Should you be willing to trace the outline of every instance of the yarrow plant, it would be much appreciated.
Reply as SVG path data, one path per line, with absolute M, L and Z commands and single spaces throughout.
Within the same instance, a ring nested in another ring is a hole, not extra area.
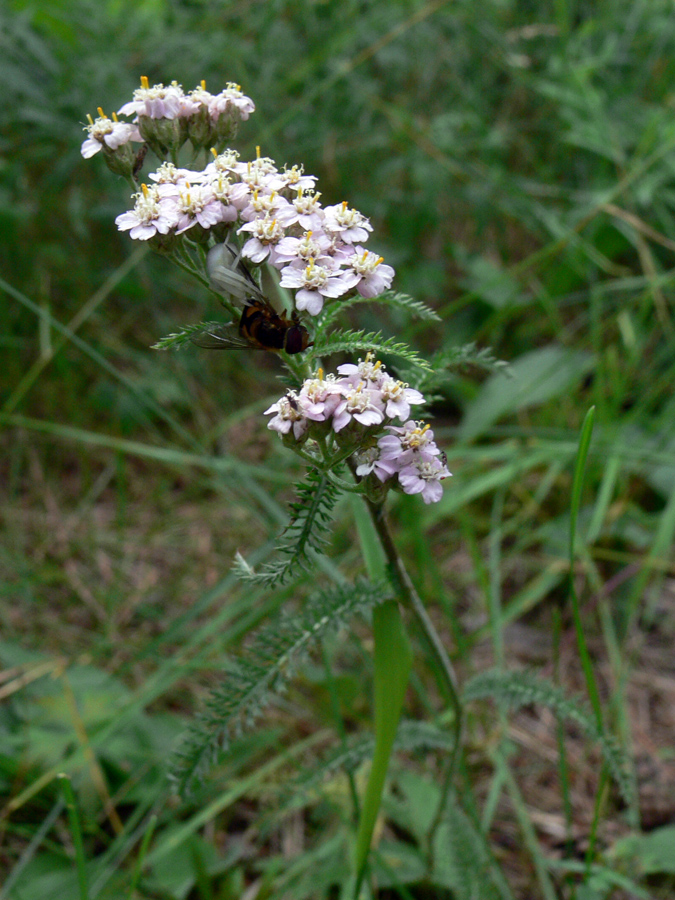
M 381 544 L 386 564 L 368 559 L 370 583 L 358 582 L 333 594 L 322 592 L 310 603 L 302 624 L 288 625 L 288 644 L 274 632 L 275 654 L 267 669 L 259 660 L 248 671 L 254 687 L 246 681 L 246 666 L 239 667 L 233 686 L 215 697 L 207 714 L 193 728 L 180 755 L 176 777 L 187 788 L 226 740 L 230 729 L 251 718 L 290 669 L 289 659 L 330 624 L 368 606 L 374 607 L 376 739 L 371 775 L 362 804 L 354 858 L 355 892 L 367 866 L 370 842 L 411 665 L 410 646 L 403 627 L 399 602 L 410 609 L 419 621 L 455 704 L 455 750 L 459 741 L 460 710 L 450 661 L 398 556 L 383 510 L 389 490 L 419 495 L 425 504 L 439 502 L 450 472 L 430 426 L 416 416 L 426 401 L 421 387 L 434 384 L 434 366 L 396 338 L 335 327 L 341 313 L 355 304 L 370 301 L 401 307 L 429 321 L 437 317 L 429 308 L 390 289 L 395 271 L 365 245 L 374 230 L 366 217 L 344 201 L 324 206 L 315 177 L 296 164 L 281 167 L 258 151 L 254 160 L 243 160 L 228 144 L 256 107 L 234 82 L 215 95 L 203 83 L 186 94 L 178 83 L 150 85 L 145 77 L 131 99 L 108 119 L 100 107 L 98 119 L 89 118 L 81 154 L 88 159 L 101 153 L 112 171 L 124 176 L 132 189 L 132 207 L 115 218 L 118 229 L 145 243 L 195 277 L 226 310 L 226 320 L 188 324 L 158 341 L 156 348 L 202 347 L 255 349 L 278 353 L 293 386 L 266 410 L 268 425 L 308 465 L 307 479 L 298 486 L 290 522 L 278 544 L 279 560 L 255 572 L 240 557 L 235 565 L 241 578 L 273 586 L 316 564 L 316 554 L 322 552 L 331 512 L 341 492 L 363 495 L 374 538 Z M 357 361 L 338 364 L 335 374 L 326 373 L 324 359 L 335 353 L 355 354 Z M 403 367 L 412 384 L 387 372 L 382 356 Z M 158 159 L 154 168 L 141 178 L 148 150 Z M 262 289 L 263 270 L 275 293 L 273 302 Z

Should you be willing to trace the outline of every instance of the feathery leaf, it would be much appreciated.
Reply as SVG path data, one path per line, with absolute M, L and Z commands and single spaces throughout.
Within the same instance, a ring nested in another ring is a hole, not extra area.
M 389 354 L 402 358 L 420 369 L 430 369 L 430 363 L 413 350 L 406 344 L 398 341 L 394 338 L 383 338 L 382 332 L 373 332 L 342 330 L 336 330 L 325 336 L 318 339 L 308 353 L 308 360 L 340 352 L 370 351 L 379 356 Z
M 345 584 L 313 595 L 298 614 L 283 617 L 258 632 L 246 653 L 225 671 L 226 680 L 210 697 L 205 710 L 191 727 L 174 761 L 173 776 L 181 792 L 189 790 L 205 773 L 220 751 L 226 749 L 230 739 L 251 725 L 275 695 L 283 690 L 312 644 L 329 631 L 344 623 L 356 613 L 391 598 L 391 589 L 387 584 L 362 581 L 353 584 Z
M 233 568 L 240 579 L 270 586 L 283 583 L 297 572 L 298 567 L 306 569 L 311 560 L 310 552 L 322 553 L 325 547 L 333 508 L 340 494 L 339 488 L 322 473 L 315 469 L 309 469 L 305 481 L 296 486 L 297 500 L 290 504 L 291 520 L 277 543 L 276 550 L 283 558 L 264 566 L 256 572 L 239 557 L 235 559 Z
M 505 672 L 497 670 L 491 670 L 478 674 L 466 684 L 463 693 L 464 702 L 487 698 L 503 702 L 513 709 L 535 703 L 549 707 L 561 717 L 574 722 L 579 725 L 588 738 L 598 743 L 609 768 L 627 805 L 631 806 L 634 790 L 628 770 L 628 762 L 624 752 L 612 737 L 600 731 L 593 714 L 581 699 L 567 697 L 559 687 L 528 672 Z
M 321 317 L 317 327 L 320 334 L 341 315 L 346 308 L 363 303 L 384 303 L 402 308 L 408 311 L 417 318 L 424 321 L 441 321 L 440 316 L 431 308 L 421 301 L 417 300 L 406 294 L 389 290 L 373 298 L 366 298 L 358 294 L 346 300 L 339 299 L 336 303 L 329 305 Z

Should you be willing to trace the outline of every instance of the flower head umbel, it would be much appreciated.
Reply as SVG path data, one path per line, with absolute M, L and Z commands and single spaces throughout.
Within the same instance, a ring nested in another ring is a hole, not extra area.
M 187 93 L 178 82 L 150 84 L 145 76 L 130 101 L 120 106 L 119 115 L 132 117 L 130 123 L 108 118 L 102 113 L 86 127 L 88 135 L 82 146 L 82 154 L 88 158 L 103 150 L 108 165 L 134 183 L 134 208 L 116 219 L 119 228 L 137 240 L 147 240 L 160 233 L 171 239 L 161 243 L 164 251 L 180 256 L 182 266 L 194 253 L 195 242 L 210 249 L 222 242 L 235 250 L 236 266 L 243 278 L 256 282 L 255 268 L 268 263 L 281 272 L 281 287 L 290 291 L 295 315 L 318 316 L 325 307 L 359 295 L 370 300 L 390 288 L 394 273 L 381 256 L 363 247 L 373 229 L 366 216 L 345 202 L 323 207 L 316 177 L 305 173 L 301 165 L 278 167 L 274 160 L 263 155 L 257 147 L 255 159 L 246 161 L 224 143 L 234 135 L 239 122 L 247 120 L 256 107 L 235 82 L 229 82 L 218 94 L 207 91 L 205 81 Z M 158 168 L 148 176 L 155 186 L 141 188 L 135 179 L 148 149 L 161 159 Z M 204 167 L 183 168 L 177 160 L 186 141 L 193 145 L 195 159 L 201 150 L 211 153 Z M 204 283 L 212 281 L 203 255 L 190 265 L 203 276 Z M 146 142 L 137 155 L 129 149 L 131 141 Z
M 410 494 L 420 493 L 425 503 L 437 502 L 442 496 L 441 481 L 450 476 L 444 456 L 436 444 L 430 425 L 408 419 L 410 404 L 424 404 L 424 395 L 389 375 L 382 363 L 370 355 L 356 364 L 343 364 L 338 369 L 338 376 L 326 375 L 320 368 L 314 377 L 306 379 L 298 392 L 290 392 L 267 410 L 266 414 L 276 414 L 267 427 L 281 433 L 289 447 L 314 439 L 323 456 L 322 464 L 330 466 L 333 458 L 345 459 L 345 448 L 355 474 L 368 494 L 379 497 L 390 486 Z M 392 424 L 396 420 L 403 424 Z

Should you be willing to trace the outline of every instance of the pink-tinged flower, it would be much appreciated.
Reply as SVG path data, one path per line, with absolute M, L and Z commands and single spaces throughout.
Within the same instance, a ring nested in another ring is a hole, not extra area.
M 395 426 L 386 426 L 389 433 L 379 438 L 378 443 L 382 454 L 382 458 L 396 460 L 401 467 L 409 464 L 415 456 L 430 458 L 440 455 L 440 451 L 434 441 L 434 435 L 429 425 L 423 423 L 410 420 L 401 427 Z
M 207 178 L 212 178 L 221 175 L 229 175 L 237 172 L 237 168 L 241 165 L 238 161 L 239 157 L 239 152 L 228 148 L 223 152 L 219 154 L 212 148 L 214 160 L 206 166 L 204 173 Z
M 336 433 L 340 431 L 349 424 L 352 418 L 364 426 L 368 426 L 381 424 L 384 419 L 384 413 L 377 392 L 366 388 L 363 384 L 359 384 L 356 388 L 346 388 L 343 398 L 337 406 L 333 415 L 333 428 Z
M 393 268 L 383 263 L 383 257 L 357 246 L 353 256 L 348 260 L 348 264 L 356 273 L 359 277 L 356 287 L 357 291 L 365 298 L 373 298 L 378 296 L 390 287 L 395 273 Z
M 365 477 L 369 474 L 374 473 L 381 483 L 386 481 L 396 472 L 396 468 L 390 461 L 382 460 L 380 456 L 380 452 L 378 446 L 357 451 L 354 455 L 354 462 L 356 463 L 355 474 L 361 478 Z
M 409 387 L 408 385 L 385 374 L 377 386 L 384 404 L 387 417 L 392 418 L 398 418 L 402 421 L 407 420 L 410 414 L 410 405 L 424 404 L 425 400 L 424 396 L 418 391 Z
M 369 382 L 373 385 L 378 387 L 383 378 L 387 377 L 385 367 L 382 362 L 378 360 L 374 361 L 374 356 L 372 352 L 369 352 L 365 360 L 359 359 L 358 365 L 349 363 L 338 366 L 338 372 L 353 385 L 357 385 L 361 381 Z
M 323 307 L 324 298 L 336 298 L 343 295 L 353 286 L 353 282 L 348 273 L 332 270 L 326 266 L 316 265 L 313 259 L 307 266 L 291 265 L 282 269 L 281 286 L 296 289 L 295 302 L 298 310 L 305 310 L 312 315 L 318 315 Z
M 135 201 L 134 209 L 122 214 L 114 220 L 120 231 L 129 230 L 131 239 L 148 240 L 156 234 L 166 234 L 176 225 L 175 208 L 175 203 L 163 201 L 159 194 L 158 188 L 143 184 L 141 192 L 131 195 Z
M 325 235 L 308 231 L 301 237 L 284 237 L 277 245 L 275 263 L 278 267 L 289 263 L 297 262 L 305 265 L 312 259 L 320 264 L 325 261 L 330 266 L 330 257 L 326 254 L 332 242 Z
M 343 203 L 324 208 L 324 229 L 339 236 L 342 241 L 348 244 L 368 240 L 368 232 L 373 230 L 368 219 L 355 209 L 350 209 L 346 200 Z
M 133 100 L 125 104 L 118 110 L 119 114 L 128 115 L 143 116 L 154 119 L 164 118 L 173 119 L 183 115 L 189 114 L 185 95 L 181 86 L 175 81 L 166 87 L 161 83 L 150 87 L 147 77 L 143 76 L 141 80 L 141 88 L 134 90 Z
M 180 191 L 174 200 L 176 209 L 177 223 L 176 234 L 180 234 L 197 224 L 207 229 L 223 221 L 233 221 L 236 217 L 236 210 L 234 216 L 227 212 L 228 208 L 218 201 L 209 185 L 192 185 L 188 181 Z M 230 218 L 223 218 L 228 214 Z
M 183 168 L 179 168 L 169 161 L 165 161 L 158 167 L 157 171 L 149 174 L 149 178 L 156 182 L 157 185 L 178 185 L 183 186 L 186 182 L 197 183 L 204 180 L 204 173 L 199 173 Z
M 302 189 L 297 191 L 297 195 L 291 202 L 291 210 L 288 218 L 285 223 L 287 225 L 298 224 L 307 231 L 316 230 L 322 228 L 323 218 L 323 213 L 319 199 L 322 194 L 311 191 L 303 191 Z
M 119 122 L 113 113 L 113 119 L 107 118 L 101 108 L 98 108 L 99 116 L 95 121 L 88 115 L 89 124 L 83 128 L 89 135 L 81 147 L 81 153 L 84 158 L 90 158 L 101 150 L 104 144 L 112 150 L 116 150 L 121 146 L 131 141 L 144 142 L 137 127 L 135 124 Z
M 212 105 L 210 109 L 212 117 L 216 120 L 221 114 L 231 112 L 235 109 L 237 115 L 240 120 L 245 121 L 249 118 L 250 114 L 255 111 L 255 105 L 251 98 L 243 94 L 239 85 L 233 82 L 228 82 L 225 89 L 218 94 L 214 96 Z
M 284 182 L 272 160 L 264 157 L 259 157 L 255 160 L 247 163 L 239 162 L 233 169 L 243 182 L 249 186 L 251 192 L 258 191 L 262 194 L 270 194 L 283 188 Z
M 241 211 L 242 218 L 246 223 L 266 215 L 272 215 L 285 227 L 289 224 L 293 211 L 287 200 L 275 190 L 270 193 L 259 189 L 251 190 L 249 185 L 243 182 L 247 192 L 248 202 Z
M 228 212 L 224 221 L 234 221 L 238 216 L 241 209 L 246 205 L 248 197 L 248 190 L 247 186 L 240 183 L 232 183 L 227 176 L 222 175 L 215 179 L 208 179 L 208 183 L 216 199 L 226 206 L 231 208 L 232 213 Z
M 324 377 L 323 370 L 319 369 L 315 378 L 305 379 L 300 394 L 300 403 L 304 413 L 308 418 L 314 421 L 325 421 L 333 414 L 343 395 L 343 387 L 332 374 Z
M 265 411 L 264 415 L 277 414 L 268 422 L 268 428 L 284 435 L 292 432 L 297 441 L 303 436 L 307 429 L 309 424 L 298 402 L 298 395 L 290 390 L 289 393 L 271 406 Z
M 313 190 L 317 180 L 316 176 L 305 175 L 302 166 L 293 165 L 290 170 L 284 167 L 284 171 L 280 174 L 284 181 L 284 186 L 289 189 L 297 191 L 300 190 L 302 191 Z
M 238 232 L 250 232 L 254 235 L 244 244 L 241 254 L 255 263 L 261 263 L 270 255 L 270 262 L 274 262 L 275 244 L 282 239 L 285 233 L 283 228 L 276 218 L 271 218 L 269 214 L 263 218 L 259 218 L 241 227 Z
M 451 475 L 443 461 L 436 457 L 426 458 L 421 455 L 416 455 L 411 463 L 402 469 L 398 475 L 399 482 L 404 492 L 408 494 L 414 494 L 421 493 L 423 499 L 426 504 L 439 501 L 442 496 L 442 486 L 439 482 Z

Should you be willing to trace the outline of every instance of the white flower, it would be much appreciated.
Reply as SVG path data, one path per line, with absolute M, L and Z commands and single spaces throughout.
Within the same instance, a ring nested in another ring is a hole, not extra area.
M 338 372 L 355 385 L 360 381 L 369 381 L 378 387 L 385 374 L 385 367 L 380 360 L 373 361 L 375 356 L 369 351 L 365 360 L 359 359 L 358 365 L 352 364 L 345 364 L 338 366 Z
M 315 235 L 313 231 L 307 231 L 301 238 L 286 236 L 277 245 L 275 263 L 279 267 L 286 263 L 299 262 L 305 265 L 312 259 L 321 264 L 323 259 L 330 266 L 330 257 L 326 254 L 331 244 L 330 240 L 324 235 L 320 233 Z
M 212 114 L 215 109 L 219 115 L 224 112 L 228 112 L 234 108 L 237 110 L 238 117 L 243 121 L 247 120 L 250 114 L 255 111 L 255 104 L 250 98 L 242 93 L 239 85 L 233 82 L 228 82 L 225 89 L 219 94 L 214 97 Z M 217 114 L 214 118 L 218 118 Z
M 350 422 L 352 418 L 364 426 L 379 425 L 385 418 L 377 392 L 366 388 L 363 382 L 354 388 L 346 388 L 344 398 L 336 407 L 333 417 L 333 428 L 336 433 L 340 431 Z
M 378 386 L 386 414 L 390 418 L 398 418 L 402 421 L 407 420 L 410 414 L 410 404 L 421 404 L 425 402 L 424 396 L 418 391 L 411 388 L 403 382 L 397 380 L 388 375 L 384 375 Z
M 255 161 L 244 163 L 238 163 L 234 166 L 234 170 L 241 180 L 249 186 L 252 192 L 257 190 L 262 194 L 278 191 L 284 186 L 283 178 L 279 176 L 273 161 L 268 158 L 258 157 Z
M 349 265 L 359 277 L 356 287 L 357 291 L 365 298 L 372 298 L 378 296 L 390 287 L 395 273 L 393 268 L 383 263 L 383 257 L 357 246 L 354 254 L 348 261 Z
M 324 208 L 325 222 L 324 229 L 337 235 L 346 243 L 351 244 L 357 242 L 368 240 L 368 232 L 372 231 L 372 227 L 367 219 L 357 210 L 348 208 L 348 204 L 345 200 L 343 203 Z
M 144 116 L 155 119 L 161 118 L 172 119 L 194 112 L 198 108 L 197 104 L 191 109 L 189 103 L 186 108 L 186 98 L 181 86 L 175 81 L 166 87 L 161 83 L 150 87 L 147 77 L 141 76 L 141 88 L 134 90 L 133 100 L 123 105 L 117 113 L 128 115 Z
M 308 422 L 298 402 L 298 397 L 295 392 L 291 391 L 267 409 L 264 414 L 277 413 L 268 424 L 268 428 L 287 435 L 292 429 L 295 439 L 299 440 L 307 430 Z
M 317 180 L 316 176 L 305 175 L 302 166 L 293 165 L 289 170 L 285 166 L 281 176 L 284 180 L 284 186 L 290 189 L 299 190 L 313 190 Z
M 101 150 L 105 143 L 111 150 L 115 150 L 130 141 L 143 142 L 138 127 L 134 124 L 119 122 L 113 113 L 113 119 L 106 117 L 101 108 L 98 108 L 99 116 L 95 121 L 88 115 L 89 123 L 84 129 L 89 135 L 80 148 L 83 158 L 90 158 Z
M 242 210 L 242 219 L 247 222 L 259 217 L 272 214 L 285 228 L 292 216 L 292 208 L 286 199 L 275 190 L 269 193 L 259 189 L 250 190 L 250 185 L 243 183 L 248 193 L 248 203 Z
M 347 292 L 354 285 L 347 273 L 332 270 L 325 266 L 316 265 L 314 259 L 306 266 L 289 265 L 282 270 L 281 286 L 298 289 L 295 297 L 297 310 L 306 310 L 312 315 L 317 315 L 323 307 L 324 297 L 336 298 Z
M 286 234 L 276 218 L 271 218 L 269 214 L 263 218 L 259 218 L 241 227 L 239 233 L 246 231 L 250 232 L 254 235 L 245 243 L 241 253 L 255 263 L 262 263 L 269 254 L 272 263 L 274 255 L 274 245 Z
M 158 167 L 157 171 L 149 174 L 149 178 L 156 182 L 159 185 L 183 185 L 188 181 L 191 183 L 200 182 L 204 178 L 203 173 L 199 173 L 186 169 L 177 167 L 171 162 L 165 161 Z
M 175 200 L 177 217 L 177 223 L 176 234 L 180 234 L 197 224 L 207 229 L 223 221 L 232 221 L 236 216 L 236 210 L 231 214 L 226 207 L 215 198 L 213 191 L 209 185 L 192 185 L 186 181 L 184 188 L 180 190 Z
M 319 199 L 322 194 L 311 191 L 298 190 L 297 195 L 291 202 L 293 208 L 285 224 L 287 225 L 298 224 L 307 231 L 320 229 L 323 221 L 323 213 Z
M 130 237 L 134 239 L 147 240 L 151 238 L 156 234 L 167 234 L 176 223 L 175 214 L 175 205 L 166 201 L 162 201 L 157 188 L 143 184 L 141 192 L 131 195 L 135 201 L 134 209 L 118 216 L 115 220 L 119 230 L 130 230 Z

